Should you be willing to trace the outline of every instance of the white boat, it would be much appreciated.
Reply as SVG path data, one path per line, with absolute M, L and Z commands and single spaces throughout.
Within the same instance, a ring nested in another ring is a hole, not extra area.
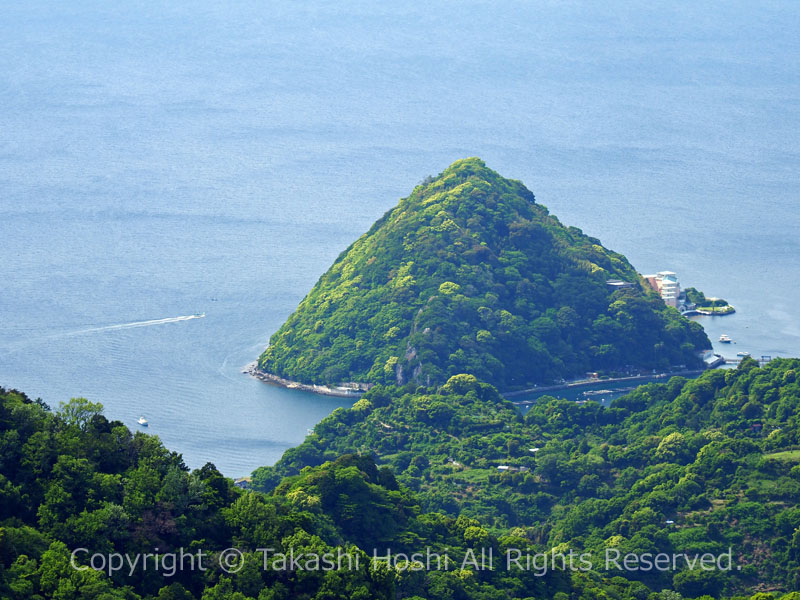
M 732 341 L 732 339 L 726 334 L 722 334 L 719 339 L 720 342 L 723 343 L 731 343 Z
M 747 357 L 751 356 L 749 352 L 741 351 L 739 352 L 737 352 L 737 356 L 742 357 Z
M 137 421 L 138 424 L 143 427 L 148 427 L 149 424 L 147 420 L 142 416 L 141 415 Z

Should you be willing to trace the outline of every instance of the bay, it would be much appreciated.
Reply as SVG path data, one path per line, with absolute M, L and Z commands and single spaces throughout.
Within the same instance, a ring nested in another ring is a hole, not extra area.
M 797 317 L 800 244 L 799 5 L 787 1 L 691 5 L 663 2 L 536 2 L 349 3 L 287 2 L 34 2 L 0 6 L 0 386 L 19 388 L 54 405 L 76 395 L 104 403 L 107 415 L 134 427 L 139 416 L 193 468 L 210 461 L 232 477 L 273 462 L 342 401 L 264 385 L 240 374 L 337 255 L 419 181 L 461 157 L 478 155 L 503 175 L 520 179 L 565 223 L 579 227 L 629 258 L 641 272 L 675 270 L 683 282 L 732 302 L 736 315 L 702 319 L 712 340 L 727 332 L 737 343 L 719 352 L 800 357 L 800 328 Z

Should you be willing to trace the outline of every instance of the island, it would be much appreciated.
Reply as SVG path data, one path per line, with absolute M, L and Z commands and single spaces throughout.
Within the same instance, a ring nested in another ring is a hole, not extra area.
M 706 297 L 704 293 L 692 287 L 684 289 L 686 301 L 686 312 L 692 314 L 709 315 L 716 316 L 727 315 L 735 313 L 735 308 L 722 298 Z
M 613 377 L 680 368 L 703 368 L 702 352 L 712 347 L 701 326 L 686 319 L 655 292 L 625 257 L 575 227 L 563 225 L 521 182 L 502 177 L 477 158 L 458 160 L 436 177 L 428 177 L 343 252 L 274 335 L 252 372 L 271 383 L 342 395 L 378 384 L 440 385 L 458 373 L 470 373 L 506 392 L 583 377 L 590 372 Z

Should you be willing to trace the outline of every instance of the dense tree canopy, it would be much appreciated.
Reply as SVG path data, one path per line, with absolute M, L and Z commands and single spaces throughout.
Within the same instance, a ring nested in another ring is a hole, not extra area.
M 524 417 L 491 387 L 466 374 L 454 377 L 438 390 L 375 387 L 350 410 L 339 409 L 318 425 L 302 445 L 287 453 L 275 467 L 265 467 L 255 472 L 255 482 L 263 489 L 270 489 L 282 477 L 349 451 L 362 451 L 394 470 L 401 485 L 417 492 L 422 509 L 480 518 L 498 536 L 510 528 L 547 547 L 567 546 L 600 555 L 609 545 L 626 552 L 721 552 L 731 547 L 740 570 L 724 574 L 675 573 L 640 578 L 652 588 L 674 588 L 688 597 L 722 594 L 769 584 L 785 590 L 800 589 L 800 438 L 800 360 L 776 360 L 761 368 L 749 358 L 736 370 L 707 372 L 695 381 L 674 377 L 667 383 L 646 385 L 613 402 L 610 407 L 544 397 Z
M 470 375 L 456 375 L 440 388 L 375 388 L 350 409 L 339 409 L 275 467 L 259 469 L 253 482 L 268 493 L 241 490 L 209 464 L 192 472 L 155 438 L 104 418 L 99 405 L 78 398 L 54 412 L 18 392 L 0 390 L 0 597 L 11 599 L 183 600 L 394 599 L 573 599 L 664 600 L 728 598 L 759 600 L 797 600 L 800 553 L 800 360 L 777 360 L 762 368 L 748 359 L 735 371 L 712 371 L 691 382 L 677 377 L 664 384 L 645 386 L 605 407 L 545 398 L 523 416 L 491 387 Z M 487 549 L 499 556 L 521 547 L 540 554 L 571 550 L 601 557 L 607 547 L 626 553 L 725 553 L 730 547 L 736 571 L 681 569 L 655 573 L 608 570 L 592 558 L 591 571 L 482 569 L 461 562 L 469 553 Z M 207 554 L 206 570 L 108 572 L 73 568 L 71 551 L 85 547 L 76 564 L 85 567 L 89 553 L 136 553 L 204 548 Z M 360 559 L 354 566 L 326 570 L 288 568 L 276 553 L 292 551 L 318 557 L 340 551 Z M 408 569 L 415 560 L 387 563 L 371 560 L 390 549 L 395 556 L 425 549 L 453 557 L 457 564 L 446 569 Z M 218 566 L 219 551 L 231 546 L 242 550 L 246 566 L 233 574 Z M 259 548 L 273 548 L 267 561 Z
M 505 390 L 595 371 L 612 372 L 630 367 L 665 370 L 674 365 L 701 365 L 695 351 L 711 347 L 701 327 L 681 317 L 648 288 L 624 256 L 610 251 L 575 227 L 564 227 L 520 182 L 503 178 L 475 158 L 458 161 L 438 176 L 420 185 L 341 255 L 272 338 L 258 365 L 263 371 L 306 383 L 334 384 L 351 381 L 402 385 L 410 380 L 425 385 L 440 384 L 456 373 L 470 373 Z M 608 286 L 609 279 L 629 282 L 631 287 Z
M 284 480 L 271 495 L 241 490 L 209 464 L 190 473 L 178 455 L 165 449 L 156 437 L 129 431 L 123 424 L 105 419 L 98 405 L 76 398 L 55 415 L 40 401 L 32 401 L 22 393 L 0 389 L 0 597 L 4 600 L 304 600 L 428 598 L 444 599 L 550 598 L 555 594 L 610 585 L 593 581 L 572 581 L 569 574 L 558 570 L 541 577 L 513 577 L 461 568 L 461 558 L 477 541 L 500 551 L 506 541 L 489 535 L 476 519 L 423 513 L 413 493 L 401 488 L 388 468 L 378 468 L 370 457 L 348 454 Z M 408 561 L 373 561 L 373 549 L 409 554 L 424 547 L 459 558 L 458 564 L 442 570 L 409 572 Z M 149 568 L 108 572 L 86 568 L 93 553 L 150 554 Z M 182 548 L 188 552 L 205 551 L 204 569 L 155 569 L 151 554 L 176 552 Z M 281 560 L 280 553 L 310 556 L 350 556 L 326 570 L 303 561 L 300 570 Z M 234 546 L 245 558 L 241 570 L 227 573 L 220 565 L 220 551 Z M 615 583 L 612 589 L 629 590 L 629 583 Z M 86 549 L 73 558 L 73 550 Z

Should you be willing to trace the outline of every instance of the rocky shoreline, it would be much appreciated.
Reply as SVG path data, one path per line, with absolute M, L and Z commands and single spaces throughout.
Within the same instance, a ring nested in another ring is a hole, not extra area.
M 356 387 L 342 386 L 333 387 L 315 384 L 306 384 L 291 380 L 260 370 L 257 361 L 248 364 L 242 372 L 247 374 L 265 383 L 275 385 L 289 389 L 293 389 L 312 392 L 323 395 L 346 398 L 358 398 L 367 390 Z M 362 386 L 365 384 L 352 384 Z
M 242 372 L 262 381 L 262 382 L 290 389 L 295 389 L 330 396 L 346 398 L 358 398 L 368 390 L 370 384 L 361 384 L 355 383 L 336 387 L 314 384 L 306 384 L 284 378 L 258 369 L 258 362 L 254 361 L 246 366 Z M 649 374 L 614 378 L 582 380 L 553 385 L 537 387 L 501 393 L 502 396 L 508 399 L 532 393 L 561 390 L 594 385 L 601 383 L 612 383 L 663 378 L 674 376 L 688 376 L 701 374 L 704 370 L 685 370 L 681 372 Z

